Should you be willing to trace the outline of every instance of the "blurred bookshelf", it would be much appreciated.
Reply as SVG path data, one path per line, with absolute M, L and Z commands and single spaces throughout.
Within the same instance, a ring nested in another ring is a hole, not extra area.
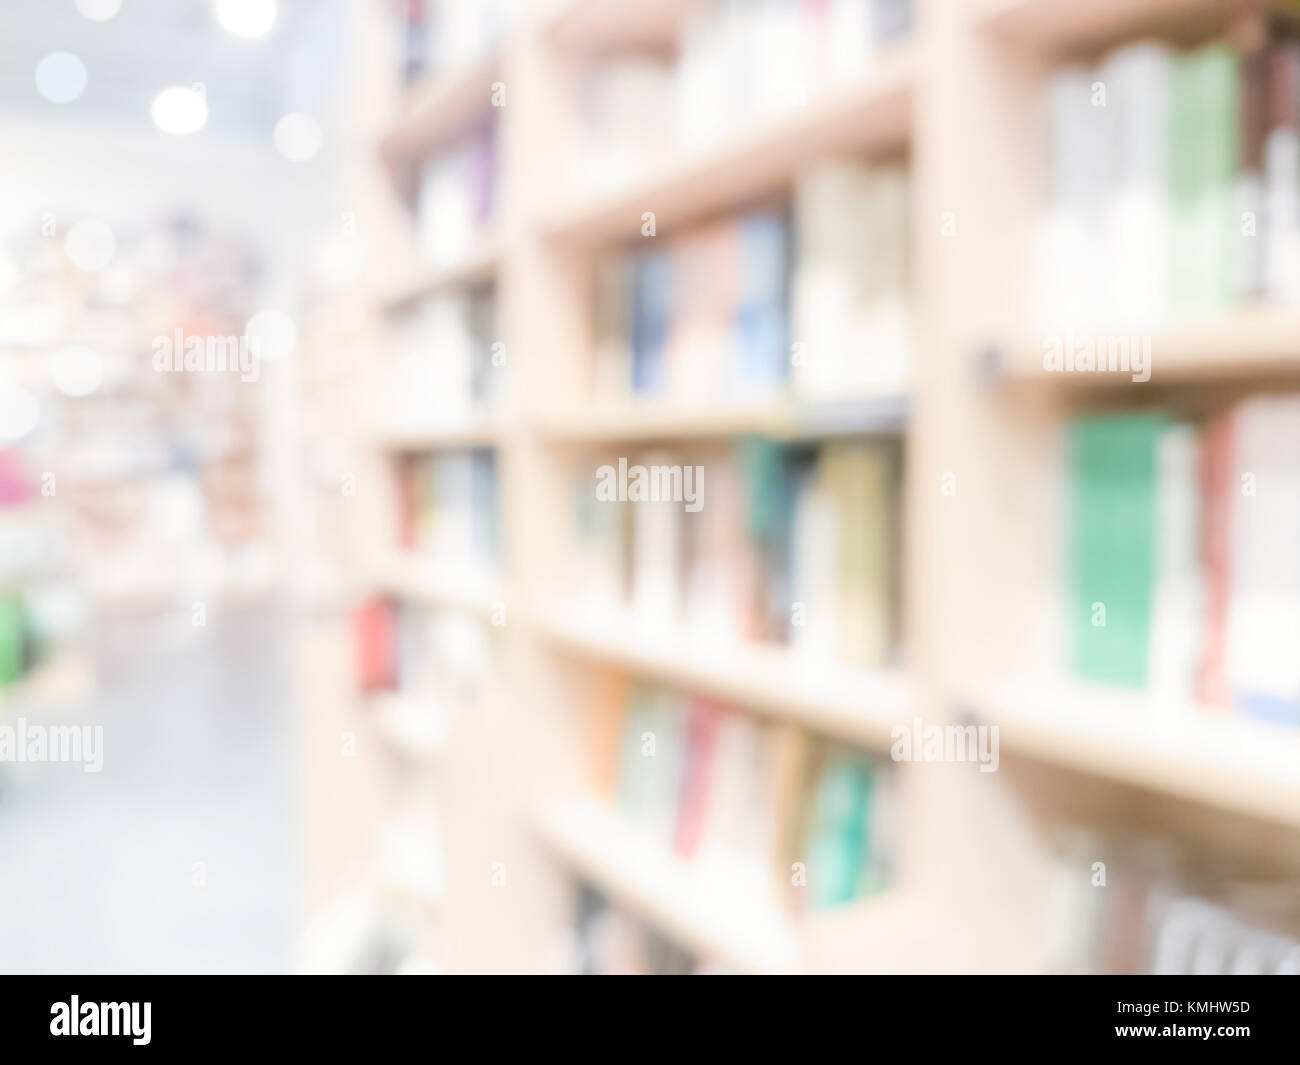
M 357 705 L 423 785 L 406 796 L 435 822 L 441 927 L 419 950 L 447 971 L 1084 971 L 1178 969 L 1193 949 L 1170 938 L 1210 929 L 1277 967 L 1300 931 L 1300 914 L 1263 906 L 1240 883 L 1300 874 L 1297 722 L 1259 719 L 1233 698 L 1204 699 L 1190 636 L 1168 619 L 1195 613 L 1203 560 L 1186 545 L 1210 504 L 1162 481 L 1165 460 L 1202 454 L 1217 416 L 1265 420 L 1250 403 L 1294 391 L 1300 346 L 1293 307 L 1261 290 L 1213 305 L 1210 315 L 1047 321 L 1038 282 L 1070 295 L 1076 224 L 1051 179 L 1072 158 L 1050 131 L 1095 77 L 1122 94 L 1198 55 L 1206 71 L 1268 23 L 1257 6 L 1220 0 L 835 2 L 823 5 L 570 0 L 488 8 L 478 47 L 401 83 L 391 15 L 370 17 L 389 100 L 370 130 L 375 197 L 391 224 L 362 359 L 378 392 L 354 420 L 371 473 L 356 640 L 363 650 Z M 1140 492 L 1154 518 L 1132 529 L 1132 507 L 1096 535 L 1104 553 L 1131 539 L 1180 544 L 1176 573 L 1148 561 L 1110 606 L 1118 635 L 1089 643 L 1086 584 L 1098 563 L 1071 532 L 1071 500 L 1088 500 L 1104 527 L 1111 495 Z M 596 470 L 622 461 L 704 467 L 710 504 L 700 515 L 594 503 Z M 890 759 L 893 731 L 918 721 L 999 726 L 1005 763 L 998 773 Z M 1043 353 L 1052 336 L 1107 332 L 1149 340 L 1151 380 L 1138 384 L 1129 370 L 1047 373 Z M 1107 855 L 1142 888 L 1141 914 L 1092 910 L 1070 880 Z M 1149 458 L 1142 486 L 1115 476 L 1089 427 L 1105 418 Z M 1146 954 L 1087 954 L 1076 933 L 1092 921 L 1145 929 Z M 732 840 L 725 808 L 757 795 L 766 806 L 761 839 Z M 430 696 L 407 681 L 439 655 L 454 690 Z M 754 41 L 750 56 L 718 53 L 723 12 Z M 741 105 L 767 47 L 789 60 Z M 634 755 L 646 733 L 662 744 L 655 760 Z M 1113 655 L 1125 633 L 1151 653 Z M 791 620 L 791 604 L 810 607 L 814 627 Z M 1138 629 L 1119 619 L 1150 597 Z M 1107 842 L 1119 808 L 1125 844 Z M 1178 811 L 1206 828 L 1181 834 Z M 1295 474 L 1278 461 L 1273 490 Z

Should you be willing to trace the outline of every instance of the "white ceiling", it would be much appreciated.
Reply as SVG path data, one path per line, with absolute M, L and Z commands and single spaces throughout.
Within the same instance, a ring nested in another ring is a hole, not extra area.
M 0 113 L 131 126 L 150 126 L 149 107 L 157 92 L 171 85 L 204 84 L 209 106 L 210 135 L 267 138 L 276 121 L 288 111 L 305 111 L 328 123 L 337 96 L 334 80 L 344 65 L 346 0 L 280 0 L 276 24 L 266 37 L 252 40 L 233 36 L 219 27 L 210 0 L 124 0 L 120 13 L 108 22 L 90 22 L 77 11 L 74 0 L 0 0 Z M 37 93 L 33 74 L 42 57 L 56 51 L 71 51 L 84 61 L 90 74 L 87 89 L 78 100 L 65 104 L 50 104 Z

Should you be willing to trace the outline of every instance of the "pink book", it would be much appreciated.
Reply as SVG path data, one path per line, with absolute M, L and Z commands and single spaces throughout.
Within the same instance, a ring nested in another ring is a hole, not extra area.
M 1201 450 L 1202 524 L 1201 547 L 1203 569 L 1205 576 L 1206 613 L 1203 655 L 1198 687 L 1198 698 L 1207 706 L 1227 709 L 1231 704 L 1227 672 L 1227 623 L 1231 589 L 1231 526 L 1236 487 L 1233 460 L 1234 415 L 1230 412 L 1214 418 L 1204 433 Z

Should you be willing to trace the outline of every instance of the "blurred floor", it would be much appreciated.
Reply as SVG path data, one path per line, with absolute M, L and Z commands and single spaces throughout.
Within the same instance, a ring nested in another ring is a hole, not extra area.
M 122 616 L 99 624 L 92 640 L 96 685 L 87 706 L 46 715 L 49 723 L 103 724 L 104 768 L 96 775 L 76 765 L 0 765 L 0 972 L 280 972 L 290 968 L 296 882 L 292 766 L 296 764 L 284 621 L 272 607 L 260 606 L 209 614 L 206 627 L 194 627 L 187 604 L 164 617 Z M 10 723 L 24 710 L 16 704 L 7 716 Z

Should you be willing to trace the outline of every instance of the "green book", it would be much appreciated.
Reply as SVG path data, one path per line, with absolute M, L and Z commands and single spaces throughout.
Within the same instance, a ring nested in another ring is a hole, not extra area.
M 808 846 L 810 904 L 817 908 L 847 903 L 858 896 L 863 857 L 868 851 L 867 835 L 873 779 L 872 767 L 866 759 L 855 755 L 833 754 L 823 763 L 813 798 Z
M 25 635 L 21 600 L 16 596 L 0 597 L 0 687 L 6 687 L 21 679 L 24 669 L 24 647 Z
M 645 734 L 656 732 L 654 695 L 650 690 L 636 686 L 629 693 L 624 721 L 617 786 L 618 804 L 629 820 L 637 821 L 646 816 L 648 804 L 648 775 L 645 756 L 643 752 Z
M 1231 260 L 1234 246 L 1233 186 L 1239 155 L 1238 56 L 1225 45 L 1215 44 L 1175 57 L 1171 65 L 1169 133 L 1171 232 L 1171 293 L 1173 309 L 1186 315 L 1220 312 L 1232 297 Z
M 1071 604 L 1074 671 L 1083 679 L 1128 686 L 1146 686 L 1148 673 L 1148 652 L 1156 558 L 1159 437 L 1170 421 L 1161 414 L 1086 417 L 1073 423 L 1069 430 L 1073 586 Z

